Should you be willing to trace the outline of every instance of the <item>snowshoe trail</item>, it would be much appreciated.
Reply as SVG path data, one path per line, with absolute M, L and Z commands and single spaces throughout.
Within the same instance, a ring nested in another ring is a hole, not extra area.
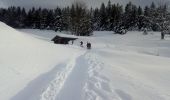
M 40 100 L 55 100 L 55 98 L 60 91 L 63 86 L 66 79 L 69 75 L 75 65 L 75 59 L 72 59 L 66 66 L 65 68 L 61 69 L 62 70 L 57 73 L 56 72 L 56 76 L 55 79 L 50 82 L 46 90 L 42 93 L 41 98 Z
M 117 94 L 115 93 L 113 93 L 112 89 L 109 83 L 109 79 L 108 79 L 100 74 L 100 71 L 102 71 L 104 64 L 99 60 L 97 55 L 94 53 L 86 52 L 85 54 L 78 57 L 68 63 L 66 67 L 56 74 L 56 78 L 50 82 L 50 83 L 41 96 L 41 100 L 119 100 L 119 98 Z
M 109 79 L 104 76 L 103 77 L 100 73 L 102 70 L 104 66 L 104 64 L 101 60 L 97 59 L 100 58 L 94 53 L 88 53 L 85 57 L 88 62 L 89 67 L 88 70 L 88 74 L 87 79 L 85 85 L 83 89 L 84 89 L 84 100 L 120 100 L 119 96 L 115 93 L 114 92 L 112 89 L 111 85 L 109 83 Z

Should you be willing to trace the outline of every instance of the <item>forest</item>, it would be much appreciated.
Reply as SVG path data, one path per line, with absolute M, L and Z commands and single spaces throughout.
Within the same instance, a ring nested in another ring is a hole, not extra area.
M 27 10 L 24 8 L 18 7 L 0 8 L 0 21 L 1 21 L 14 28 L 21 29 L 36 29 L 47 30 L 62 31 L 66 31 L 71 32 L 71 34 L 79 36 L 89 36 L 91 35 L 93 31 L 114 31 L 118 33 L 117 31 L 119 30 L 136 31 L 141 31 L 145 30 L 152 31 L 159 31 L 168 30 L 170 25 L 170 15 L 168 11 L 168 5 L 164 4 L 157 5 L 153 2 L 150 6 L 141 7 L 135 5 L 130 2 L 125 6 L 118 4 L 112 4 L 109 0 L 108 4 L 104 4 L 103 2 L 99 8 L 94 8 L 88 9 L 85 5 L 85 4 L 79 2 L 63 8 L 57 7 L 54 9 L 39 8 L 33 7 L 32 8 Z

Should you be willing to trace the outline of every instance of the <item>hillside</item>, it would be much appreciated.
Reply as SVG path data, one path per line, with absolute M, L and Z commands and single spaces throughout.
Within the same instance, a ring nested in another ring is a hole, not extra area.
M 32 81 L 40 75 L 44 73 L 48 72 L 54 68 L 57 64 L 68 61 L 71 58 L 81 54 L 80 50 L 77 50 L 72 48 L 66 47 L 59 45 L 55 45 L 51 43 L 43 41 L 44 40 L 39 40 L 35 38 L 17 31 L 17 30 L 13 29 L 6 25 L 2 23 L 0 23 L 0 56 L 0 87 L 1 85 L 0 92 L 0 99 L 3 100 L 8 100 L 15 95 L 25 87 L 27 86 L 30 81 Z

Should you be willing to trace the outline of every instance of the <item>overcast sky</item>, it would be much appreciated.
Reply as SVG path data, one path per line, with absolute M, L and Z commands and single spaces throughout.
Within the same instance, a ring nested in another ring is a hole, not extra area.
M 66 6 L 71 4 L 76 0 L 0 0 L 0 7 L 4 7 L 13 6 L 11 5 L 16 6 L 20 6 L 24 7 L 29 8 L 33 6 L 37 7 L 38 9 L 38 7 L 51 8 L 56 8 L 56 6 L 62 6 L 60 7 Z M 162 2 L 170 1 L 170 0 L 111 0 L 112 3 L 117 3 L 124 4 L 122 5 L 129 3 L 127 2 L 131 1 L 135 4 L 143 6 L 146 5 L 150 4 L 152 1 L 156 1 L 154 2 L 158 3 L 158 1 L 164 1 Z M 106 3 L 110 0 L 83 0 L 89 8 L 92 7 L 96 7 L 100 6 L 102 2 Z

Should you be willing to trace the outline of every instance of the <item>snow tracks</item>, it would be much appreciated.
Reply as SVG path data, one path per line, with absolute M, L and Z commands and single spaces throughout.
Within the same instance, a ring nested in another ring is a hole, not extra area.
M 61 70 L 56 75 L 55 79 L 52 80 L 41 96 L 41 100 L 115 100 L 110 96 L 113 95 L 108 79 L 100 74 L 100 72 L 103 68 L 104 64 L 99 60 L 97 54 L 88 52 L 83 55 L 78 57 L 78 58 L 73 59 L 68 63 L 66 67 Z
M 73 59 L 69 61 L 65 68 L 63 68 L 58 72 L 56 73 L 56 77 L 51 81 L 46 90 L 42 93 L 41 98 L 40 100 L 55 100 L 55 98 L 62 88 L 64 84 L 65 81 L 71 72 L 73 68 L 75 65 L 75 59 Z
M 83 88 L 84 92 L 84 96 L 83 99 L 86 100 L 114 100 L 112 96 L 113 95 L 110 84 L 109 83 L 109 79 L 108 79 L 104 76 L 103 76 L 100 74 L 104 66 L 104 64 L 95 53 L 87 53 L 85 57 L 88 62 L 88 74 L 85 84 Z

